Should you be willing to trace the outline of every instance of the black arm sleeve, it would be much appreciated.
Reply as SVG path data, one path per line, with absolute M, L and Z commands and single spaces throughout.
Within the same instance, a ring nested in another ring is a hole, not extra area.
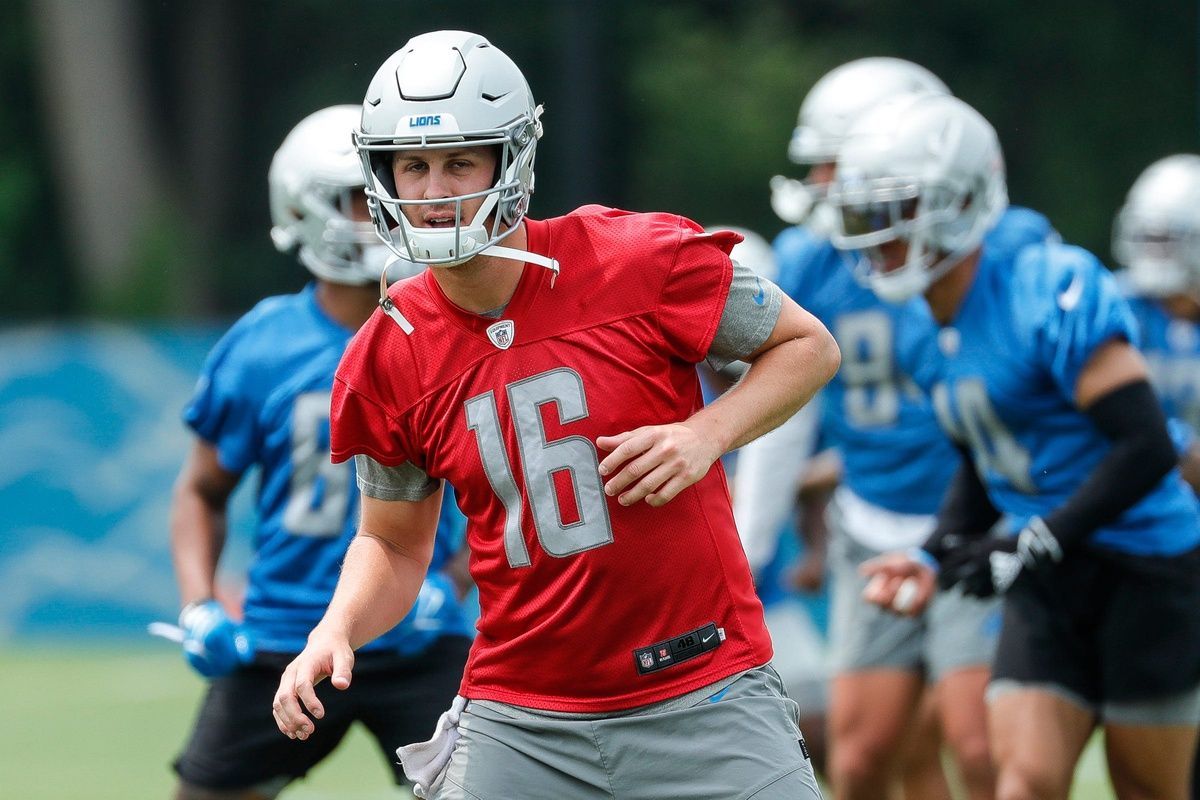
M 944 495 L 941 504 L 935 529 L 922 547 L 940 561 L 951 544 L 946 537 L 971 538 L 981 536 L 988 532 L 999 518 L 1001 513 L 992 504 L 967 448 L 958 446 L 961 462 Z
M 1095 425 L 1112 443 L 1111 449 L 1067 500 L 1043 519 L 1064 549 L 1085 540 L 1093 531 L 1113 521 L 1143 498 L 1177 465 L 1178 459 L 1160 404 L 1148 382 L 1141 380 L 1118 388 L 1097 399 L 1085 412 Z

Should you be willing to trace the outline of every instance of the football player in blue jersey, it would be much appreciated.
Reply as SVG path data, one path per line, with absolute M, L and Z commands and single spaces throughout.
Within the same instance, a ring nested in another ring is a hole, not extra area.
M 994 248 L 986 237 L 1008 206 L 1004 164 L 996 133 L 985 119 L 960 99 L 928 96 L 883 106 L 856 122 L 839 152 L 837 174 L 827 199 L 837 209 L 834 244 L 858 255 L 866 279 L 881 295 L 897 302 L 923 295 L 938 326 L 937 335 L 903 353 L 902 366 L 931 397 L 940 423 L 965 452 L 939 512 L 937 528 L 920 549 L 880 556 L 867 566 L 869 600 L 920 613 L 940 582 L 978 596 L 1004 595 L 1003 625 L 988 692 L 990 733 L 998 771 L 998 799 L 1066 798 L 1078 757 L 1098 724 L 1105 729 L 1108 766 L 1118 798 L 1185 798 L 1200 712 L 1200 519 L 1195 498 L 1179 475 L 1175 450 L 1137 344 L 1136 322 L 1112 275 L 1089 252 L 1051 240 L 1013 248 Z
M 850 126 L 868 110 L 891 98 L 913 94 L 949 94 L 947 87 L 924 67 L 894 58 L 865 58 L 842 65 L 819 80 L 804 99 L 789 149 L 790 160 L 812 166 L 804 183 L 777 178 L 772 181 L 772 204 L 784 220 L 800 223 L 783 231 L 775 241 L 780 287 L 833 331 L 843 354 L 842 368 L 820 395 L 822 436 L 842 454 L 843 476 L 828 513 L 831 541 L 833 682 L 829 708 L 831 751 L 829 776 L 838 799 L 885 797 L 898 776 L 909 798 L 948 796 L 939 756 L 938 723 L 973 800 L 991 799 L 994 782 L 985 721 L 984 693 L 999 626 L 997 603 L 950 591 L 938 598 L 931 613 L 917 620 L 889 613 L 864 600 L 859 565 L 880 553 L 920 544 L 934 528 L 934 513 L 954 470 L 955 452 L 939 428 L 930 403 L 897 366 L 899 350 L 935 333 L 932 318 L 881 301 L 829 240 L 833 219 L 823 195 L 835 173 L 835 156 Z M 757 542 L 761 529 L 777 528 L 794 492 L 795 466 L 803 456 L 804 420 L 798 417 L 743 449 L 735 479 L 735 510 L 742 509 L 743 536 Z M 1044 237 L 1050 228 L 1040 216 L 1021 210 L 1006 218 L 996 235 Z M 774 479 L 742 480 L 761 473 Z
M 1178 153 L 1156 161 L 1136 179 L 1115 221 L 1112 254 L 1125 270 L 1120 275 L 1138 324 L 1151 378 L 1170 420 L 1177 424 L 1173 431 L 1181 459 L 1181 472 L 1194 490 L 1200 489 L 1200 379 L 1200 155 Z M 1193 768 L 1192 799 L 1200 800 L 1200 757 Z
M 1114 224 L 1113 255 L 1125 270 L 1119 274 L 1138 322 L 1142 339 L 1141 347 L 1168 417 L 1178 420 L 1184 427 L 1178 440 L 1185 452 L 1196 452 L 1196 436 L 1200 431 L 1200 155 L 1176 154 L 1159 160 L 1147 168 L 1133 184 Z
M 378 741 L 399 784 L 404 777 L 392 754 L 398 745 L 424 737 L 455 695 L 470 643 L 470 629 L 460 610 L 455 588 L 445 574 L 431 572 L 413 612 L 402 624 L 359 651 L 354 688 L 328 697 L 323 731 L 302 746 L 278 736 L 269 708 L 281 672 L 302 648 L 329 602 L 359 515 L 353 465 L 329 462 L 329 406 L 333 375 L 347 342 L 376 306 L 376 288 L 389 256 L 369 222 L 359 161 L 350 139 L 361 109 L 349 105 L 326 108 L 305 118 L 288 135 L 273 158 L 269 174 L 273 241 L 282 252 L 294 252 L 316 279 L 298 294 L 267 298 L 239 320 L 212 350 L 184 417 L 197 436 L 175 487 L 171 518 L 172 551 L 184 609 L 180 616 L 186 660 L 211 681 L 187 745 L 174 765 L 179 777 L 176 799 L 272 798 L 332 751 L 355 720 L 364 723 Z M 214 596 L 217 566 L 226 536 L 226 504 L 242 476 L 253 467 L 259 467 L 258 518 L 242 623 L 234 623 Z M 465 522 L 454 505 L 446 505 L 439 528 L 439 559 L 444 562 L 461 540 Z

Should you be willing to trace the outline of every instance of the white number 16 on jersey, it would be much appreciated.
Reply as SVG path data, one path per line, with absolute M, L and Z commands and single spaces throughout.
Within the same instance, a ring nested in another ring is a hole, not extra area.
M 574 370 L 559 368 L 508 385 L 505 389 L 518 444 L 522 473 L 535 528 L 541 546 L 550 556 L 563 557 L 613 543 L 613 533 L 598 468 L 599 460 L 594 444 L 582 435 L 547 441 L 540 408 L 551 401 L 557 404 L 561 424 L 579 421 L 589 416 L 582 378 Z M 490 391 L 465 401 L 468 428 L 474 432 L 489 484 L 505 508 L 504 542 L 507 559 L 512 568 L 528 566 L 532 563 L 522 532 L 523 499 L 517 484 L 503 437 L 495 393 Z M 566 471 L 575 496 L 578 519 L 564 524 L 555 489 L 554 474 Z

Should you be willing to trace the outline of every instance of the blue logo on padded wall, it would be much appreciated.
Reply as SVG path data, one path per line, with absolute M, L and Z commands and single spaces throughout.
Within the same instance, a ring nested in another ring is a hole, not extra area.
M 124 636 L 143 640 L 146 622 L 178 611 L 166 528 L 172 483 L 193 441 L 180 416 L 204 358 L 222 332 L 216 325 L 145 329 L 118 325 L 52 326 L 9 326 L 0 336 L 0 452 L 22 454 L 0 462 L 0 508 L 4 509 L 0 544 L 0 642 L 24 636 Z M 253 531 L 254 500 L 239 487 L 231 512 L 230 563 L 222 556 L 222 571 L 237 575 L 248 560 Z
M 409 120 L 409 128 L 432 126 L 441 124 L 441 114 L 437 115 L 427 115 L 412 117 Z

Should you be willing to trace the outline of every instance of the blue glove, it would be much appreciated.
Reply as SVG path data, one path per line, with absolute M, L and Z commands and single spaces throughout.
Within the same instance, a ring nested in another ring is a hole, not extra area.
M 227 675 L 254 659 L 254 645 L 244 628 L 230 619 L 219 602 L 213 599 L 188 604 L 182 611 L 179 618 L 179 625 L 185 635 L 182 644 L 185 659 L 191 667 L 203 676 L 209 678 Z
M 987 597 L 1006 592 L 1022 572 L 1035 572 L 1047 565 L 1061 561 L 1063 557 L 1062 546 L 1041 517 L 1033 517 L 1017 536 L 988 536 L 957 547 L 947 554 L 942 561 L 939 583 L 944 589 L 957 584 L 962 584 L 964 593 L 979 597 Z

